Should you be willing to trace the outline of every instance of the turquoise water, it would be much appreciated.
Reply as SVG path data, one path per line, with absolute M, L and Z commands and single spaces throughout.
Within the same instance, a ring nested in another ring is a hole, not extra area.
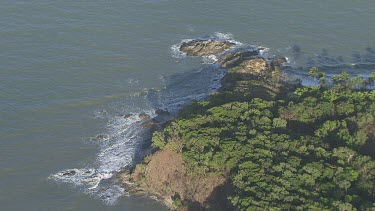
M 166 0 L 120 1 L 92 1 L 2 0 L 0 7 L 0 210 L 166 210 L 163 206 L 154 201 L 142 197 L 130 196 L 117 184 L 113 174 L 131 164 L 138 149 L 147 135 L 139 126 L 136 114 L 145 112 L 154 115 L 153 109 L 159 107 L 174 111 L 191 99 L 199 99 L 217 87 L 217 80 L 222 73 L 200 58 L 187 58 L 176 54 L 172 47 L 185 39 L 192 39 L 204 36 L 218 36 L 238 41 L 245 45 L 257 45 L 269 48 L 268 55 L 282 55 L 288 57 L 293 68 L 290 73 L 304 76 L 309 66 L 316 66 L 329 73 L 346 70 L 352 74 L 366 75 L 375 69 L 375 1 L 331 0 L 302 1 L 292 0 L 284 2 L 274 0 L 264 1 L 170 1 Z M 59 177 L 64 171 L 74 169 L 80 174 L 73 177 Z M 120 115 L 130 113 L 135 114 L 130 120 L 124 120 Z M 102 140 L 95 138 L 100 134 L 106 138 Z

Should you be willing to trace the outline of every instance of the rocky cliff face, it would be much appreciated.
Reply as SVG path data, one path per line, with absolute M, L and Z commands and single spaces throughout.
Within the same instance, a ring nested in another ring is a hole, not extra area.
M 165 202 L 171 209 L 190 210 L 228 210 L 232 209 L 226 203 L 226 196 L 231 190 L 230 182 L 227 177 L 225 172 L 208 175 L 190 175 L 186 167 L 182 153 L 178 150 L 172 150 L 168 148 L 164 148 L 145 158 L 144 162 L 131 171 L 127 171 L 119 174 L 119 179 L 131 193 L 140 194 L 150 194 Z M 287 94 L 288 90 L 282 81 L 280 72 L 283 63 L 287 61 L 283 58 L 274 59 L 270 62 L 265 59 L 260 57 L 257 50 L 234 52 L 225 54 L 217 61 L 222 68 L 230 68 L 227 73 L 221 81 L 222 85 L 221 91 L 227 91 L 234 92 L 244 95 L 250 95 L 263 98 L 273 97 L 282 92 Z M 193 41 L 189 43 L 185 43 L 181 46 L 180 50 L 192 56 L 201 56 L 213 54 L 219 54 L 232 47 L 233 43 L 216 40 L 204 40 L 202 41 Z

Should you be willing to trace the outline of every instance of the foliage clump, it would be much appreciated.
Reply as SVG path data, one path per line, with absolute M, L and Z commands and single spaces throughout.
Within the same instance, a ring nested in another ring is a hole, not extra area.
M 160 148 L 168 147 L 183 154 L 187 169 L 192 174 L 226 174 L 231 183 L 233 190 L 228 196 L 229 202 L 239 210 L 260 210 L 266 208 L 270 210 L 367 210 L 375 207 L 375 91 L 366 89 L 368 85 L 374 82 L 375 74 L 367 80 L 356 78 L 352 79 L 345 73 L 334 76 L 329 80 L 315 68 L 308 74 L 319 81 L 319 85 L 310 87 L 302 87 L 295 90 L 293 97 L 280 100 L 269 100 L 258 98 L 236 98 L 236 94 L 227 92 L 212 96 L 208 101 L 196 102 L 184 109 L 180 119 L 159 132 L 153 134 L 153 144 Z

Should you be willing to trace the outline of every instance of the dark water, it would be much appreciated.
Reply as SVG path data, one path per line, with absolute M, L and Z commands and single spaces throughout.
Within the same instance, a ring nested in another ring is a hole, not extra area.
M 127 195 L 112 175 L 117 171 L 131 164 L 136 150 L 147 135 L 141 129 L 136 115 L 126 120 L 118 115 L 145 112 L 153 116 L 153 109 L 160 107 L 174 111 L 186 101 L 203 97 L 217 86 L 217 79 L 223 73 L 208 64 L 211 59 L 185 58 L 173 51 L 173 46 L 185 39 L 201 37 L 207 35 L 236 40 L 245 45 L 257 45 L 269 48 L 268 55 L 287 55 L 294 70 L 290 73 L 304 75 L 308 67 L 315 66 L 331 74 L 345 69 L 352 74 L 365 75 L 375 70 L 375 1 L 329 0 L 304 1 L 292 0 L 286 2 L 274 0 L 264 1 L 176 1 L 161 0 L 119 1 L 93 1 L 1 0 L 0 5 L 0 210 L 167 210 L 163 206 L 149 199 Z M 71 177 L 62 177 L 63 172 L 73 170 L 77 173 Z M 100 140 L 96 138 L 99 133 L 105 138 Z

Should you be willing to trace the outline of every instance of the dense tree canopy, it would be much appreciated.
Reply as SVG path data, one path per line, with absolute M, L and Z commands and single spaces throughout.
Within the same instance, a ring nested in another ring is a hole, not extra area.
M 227 92 L 214 95 L 207 101 L 193 103 L 182 111 L 179 120 L 171 124 L 162 131 L 153 133 L 153 145 L 162 148 L 167 147 L 182 153 L 190 174 L 220 174 L 227 175 L 233 187 L 233 192 L 228 195 L 229 202 L 240 210 L 257 210 L 261 209 L 274 210 L 296 209 L 301 210 L 363 210 L 375 207 L 375 161 L 374 157 L 375 133 L 375 91 L 366 89 L 369 84 L 373 83 L 375 75 L 366 80 L 351 78 L 345 73 L 334 76 L 328 81 L 324 74 L 312 69 L 308 74 L 320 81 L 318 86 L 297 88 L 292 97 L 281 100 L 269 100 L 254 98 L 237 100 L 234 94 Z

